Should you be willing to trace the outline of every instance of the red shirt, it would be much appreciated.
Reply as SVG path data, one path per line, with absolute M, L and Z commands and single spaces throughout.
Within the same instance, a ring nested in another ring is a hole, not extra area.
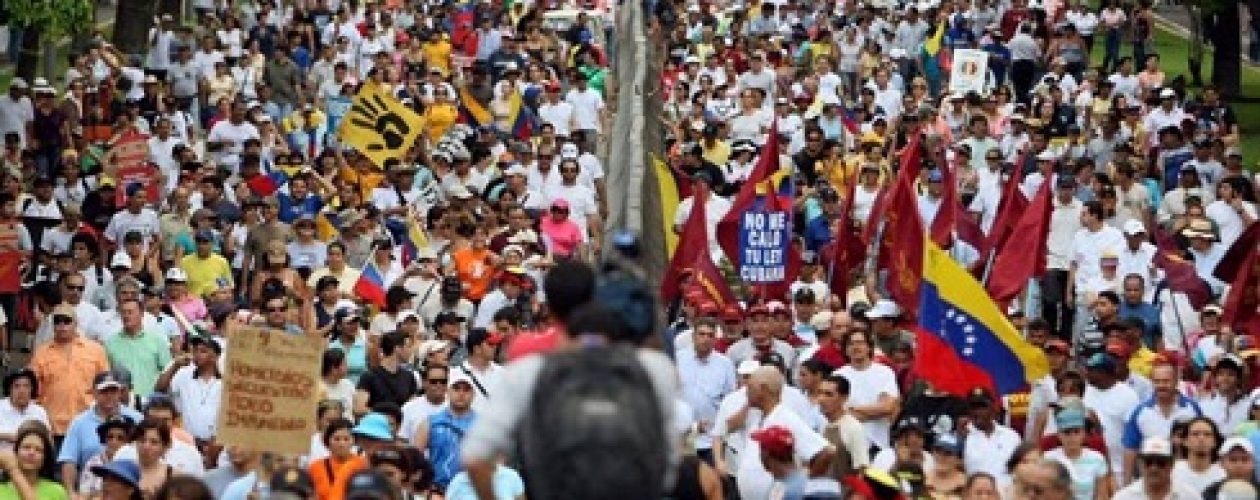
M 506 355 L 509 362 L 534 354 L 545 354 L 556 350 L 560 345 L 562 340 L 567 334 L 564 328 L 558 325 L 550 325 L 539 331 L 523 331 L 516 335 L 507 348 Z

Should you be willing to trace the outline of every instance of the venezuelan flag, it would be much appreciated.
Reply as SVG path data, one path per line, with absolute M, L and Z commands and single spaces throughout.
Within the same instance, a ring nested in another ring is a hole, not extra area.
M 529 140 L 531 136 L 534 125 L 534 119 L 532 111 L 526 106 L 520 93 L 516 91 L 512 91 L 508 99 L 509 109 L 509 122 L 512 128 L 511 130 L 512 136 L 519 140 Z
M 368 261 L 364 266 L 360 275 L 353 288 L 354 294 L 363 299 L 382 308 L 386 306 L 386 291 L 382 274 L 370 257 Z
M 426 234 L 416 220 L 410 218 L 407 223 L 407 234 L 402 243 L 402 262 L 404 266 L 408 265 L 415 260 L 419 253 L 419 250 L 428 246 L 428 240 Z
M 277 169 L 265 174 L 256 175 L 245 182 L 247 185 L 256 195 L 265 197 L 272 195 L 288 182 L 289 176 L 283 169 Z
M 459 98 L 459 116 L 461 122 L 474 127 L 479 127 L 489 125 L 493 123 L 493 117 L 490 111 L 476 99 L 466 85 L 461 85 L 457 91 Z
M 916 370 L 934 389 L 962 396 L 977 387 L 984 387 L 997 394 L 1008 394 L 1022 390 L 1031 382 L 1045 376 L 1049 370 L 1047 360 L 1039 349 L 1025 341 L 1002 313 L 980 283 L 945 252 L 929 240 L 926 244 L 918 314 Z
M 340 218 L 339 214 L 326 210 L 317 214 L 315 218 L 315 222 L 318 238 L 322 241 L 328 242 L 335 238 L 339 235 Z
M 668 164 L 655 153 L 650 153 L 658 190 L 660 201 L 662 225 L 662 229 L 667 245 L 667 257 L 672 257 L 679 243 L 679 235 L 673 231 L 674 218 L 681 200 L 679 186 Z

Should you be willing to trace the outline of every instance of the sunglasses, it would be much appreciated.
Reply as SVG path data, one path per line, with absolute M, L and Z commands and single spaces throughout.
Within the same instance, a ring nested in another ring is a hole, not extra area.
M 444 378 L 433 378 L 435 379 L 430 379 L 429 378 L 428 383 L 433 384 L 439 384 L 444 385 L 448 383 L 448 379 Z
M 53 316 L 53 325 L 67 325 L 74 324 L 74 318 L 68 315 L 61 314 L 57 314 Z
M 288 307 L 282 306 L 278 307 L 269 307 L 265 308 L 266 312 L 286 312 Z
M 74 291 L 78 291 L 80 292 L 85 291 L 86 287 L 85 285 L 65 285 L 67 289 L 67 290 Z

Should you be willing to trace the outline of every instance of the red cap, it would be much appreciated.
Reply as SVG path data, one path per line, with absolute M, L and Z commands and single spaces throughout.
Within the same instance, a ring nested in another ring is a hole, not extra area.
M 723 320 L 743 320 L 743 313 L 738 305 L 731 304 L 726 306 L 723 310 L 722 315 Z
M 751 438 L 757 442 L 760 446 L 762 451 L 778 459 L 789 459 L 793 456 L 794 446 L 794 438 L 790 430 L 782 426 L 775 425 L 767 427 L 752 433 Z
M 776 300 L 768 302 L 767 307 L 768 311 L 772 314 L 781 314 L 790 315 L 790 312 L 787 307 L 783 302 Z
M 711 301 L 705 301 L 700 304 L 698 308 L 699 314 L 706 317 L 715 317 L 719 314 L 720 310 L 717 304 Z
M 769 315 L 770 313 L 769 309 L 764 305 L 760 304 L 756 304 L 749 308 L 747 314 L 749 317 L 761 315 Z
M 684 294 L 684 301 L 688 304 L 692 305 L 696 305 L 705 300 L 705 294 L 702 290 L 696 289 L 691 289 Z

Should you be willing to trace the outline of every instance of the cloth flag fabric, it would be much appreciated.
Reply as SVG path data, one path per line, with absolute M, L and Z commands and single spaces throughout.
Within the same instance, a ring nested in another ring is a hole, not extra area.
M 1223 303 L 1221 322 L 1237 331 L 1253 334 L 1260 331 L 1260 297 L 1257 292 L 1260 282 L 1260 257 L 1253 246 L 1252 251 L 1238 269 Z
M 661 211 L 662 231 L 665 236 L 667 256 L 672 257 L 679 242 L 679 235 L 673 231 L 673 223 L 681 198 L 680 193 L 690 191 L 680 189 L 679 182 L 675 180 L 674 172 L 667 163 L 654 153 L 650 154 L 656 181 Z
M 1019 237 L 1009 238 L 1007 243 L 995 257 L 988 284 L 988 289 L 994 300 L 1000 304 L 1005 304 L 1019 295 L 1027 285 L 1029 279 L 1044 275 L 1048 250 L 1048 235 L 1053 204 L 1050 182 L 1043 182 L 1036 195 L 1010 231 Z
M 254 194 L 264 197 L 272 195 L 288 182 L 289 176 L 283 169 L 276 169 L 264 174 L 260 174 L 253 177 L 246 181 L 246 184 Z
M 943 190 L 938 211 L 930 227 L 932 241 L 943 248 L 947 248 L 952 240 L 957 218 L 959 217 L 959 201 L 955 166 L 950 165 L 946 162 L 939 163 L 942 175 Z
M 458 108 L 460 121 L 468 125 L 475 127 L 487 126 L 493 124 L 493 116 L 489 110 L 483 105 L 477 99 L 465 85 L 461 85 L 457 91 L 459 99 L 459 104 Z
M 887 197 L 884 211 L 879 219 L 873 219 L 872 223 L 882 222 L 884 226 L 878 249 L 879 267 L 887 270 L 887 287 L 890 295 L 903 309 L 906 317 L 913 317 L 918 301 L 921 278 L 919 271 L 922 267 L 923 247 L 927 239 L 924 225 L 919 210 L 913 184 L 920 170 L 921 136 L 916 135 L 902 153 L 902 165 L 895 184 Z
M 379 307 L 385 307 L 386 303 L 386 290 L 382 274 L 373 261 L 370 258 L 363 268 L 358 279 L 353 288 L 353 292 L 359 297 Z
M 830 291 L 844 300 L 850 287 L 849 278 L 852 270 L 862 265 L 866 258 L 867 246 L 864 242 L 853 218 L 853 210 L 856 191 L 856 179 L 851 177 L 847 183 L 848 189 L 842 202 L 837 228 L 830 243 L 821 250 L 821 262 L 825 262 L 828 268 Z
M 1017 162 L 1015 167 L 1004 188 L 993 224 L 990 230 L 986 247 L 992 252 L 998 252 L 1006 241 L 1011 232 L 1012 227 L 1026 208 L 1028 203 L 1020 188 L 1023 180 L 1022 172 L 1019 166 L 1023 162 Z
M 950 257 L 944 250 L 929 242 L 924 253 L 918 315 L 915 369 L 936 390 L 958 395 L 965 395 L 978 386 L 988 388 L 993 394 L 1004 395 L 1020 391 L 1049 372 L 1048 363 L 1042 351 L 1026 341 L 1009 321 L 977 280 Z
M 1154 260 L 1154 264 L 1165 271 L 1165 285 L 1170 291 L 1184 294 L 1195 309 L 1203 308 L 1211 298 L 1211 292 L 1206 282 L 1199 276 L 1193 263 L 1182 257 L 1180 249 L 1174 238 L 1157 225 L 1152 229 L 1157 248 L 1157 252 Z M 1216 272 L 1222 271 L 1219 264 Z M 1232 282 L 1232 275 L 1230 279 L 1225 281 Z
M 412 217 L 406 221 L 407 231 L 402 243 L 402 265 L 406 266 L 414 262 L 419 253 L 419 250 L 428 246 L 428 240 L 427 235 L 416 220 Z
M 346 144 L 354 147 L 370 159 L 380 168 L 384 168 L 387 159 L 401 159 L 420 137 L 424 120 L 410 108 L 403 104 L 379 85 L 363 85 L 355 98 L 350 110 L 341 123 L 338 137 Z
M 693 190 L 692 197 L 693 201 L 691 210 L 681 229 L 679 245 L 672 257 L 662 280 L 660 292 L 663 301 L 669 302 L 677 298 L 680 292 L 680 284 L 686 275 L 689 268 L 693 267 L 698 257 L 709 253 L 709 245 L 707 232 L 706 205 L 708 193 L 697 185 Z

